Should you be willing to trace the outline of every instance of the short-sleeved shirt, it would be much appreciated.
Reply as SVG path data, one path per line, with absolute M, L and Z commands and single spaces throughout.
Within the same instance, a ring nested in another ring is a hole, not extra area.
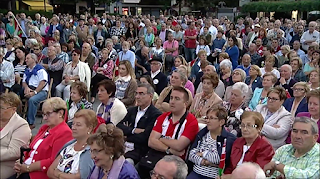
M 165 49 L 170 48 L 176 48 L 176 50 L 172 53 L 165 53 L 168 54 L 173 54 L 171 55 L 175 57 L 179 55 L 178 50 L 179 45 L 178 41 L 175 40 L 171 42 L 169 41 L 165 41 L 163 45 L 164 50 Z
M 48 83 L 48 76 L 47 72 L 43 69 L 41 69 L 37 71 L 37 75 L 33 75 L 30 77 L 29 84 L 26 85 L 31 86 L 38 87 L 41 81 L 45 81 L 47 82 L 45 86 L 42 90 L 48 91 L 49 90 Z M 24 74 L 23 77 L 23 82 L 26 82 L 26 74 Z M 27 70 L 31 71 L 33 71 L 28 68 Z
M 185 47 L 188 48 L 194 48 L 195 50 L 196 46 L 196 39 L 187 39 L 189 40 L 185 40 Z M 192 30 L 188 29 L 185 31 L 185 36 L 192 36 L 197 35 L 197 30 L 195 29 Z
M 167 112 L 159 116 L 156 121 L 153 130 L 160 133 L 167 138 L 169 138 L 174 139 L 178 128 L 179 126 L 179 121 L 178 121 L 174 123 L 172 122 L 172 118 L 168 118 L 171 112 Z M 178 139 L 182 136 L 186 137 L 192 142 L 195 138 L 197 134 L 199 129 L 198 126 L 198 122 L 194 115 L 190 113 L 189 112 L 185 120 L 182 124 L 182 126 L 178 134 Z M 181 157 L 184 159 L 185 155 Z

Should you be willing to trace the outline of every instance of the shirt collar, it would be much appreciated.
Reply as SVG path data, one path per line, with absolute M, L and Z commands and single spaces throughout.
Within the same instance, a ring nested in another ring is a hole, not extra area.
M 147 110 L 150 106 L 149 104 L 145 109 L 141 110 L 140 106 L 138 106 L 138 112 L 146 112 Z
M 155 77 L 156 75 L 160 73 L 160 69 L 158 70 L 157 71 L 153 73 L 151 71 L 151 75 Z
M 286 79 L 286 84 L 290 84 L 289 83 L 292 78 L 290 77 L 287 81 Z

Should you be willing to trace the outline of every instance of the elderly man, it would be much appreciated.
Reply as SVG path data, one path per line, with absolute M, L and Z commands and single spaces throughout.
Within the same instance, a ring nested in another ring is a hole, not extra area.
M 83 42 L 82 48 L 81 61 L 84 62 L 88 63 L 88 64 L 90 68 L 92 73 L 92 71 L 93 67 L 97 59 L 96 58 L 96 57 L 92 51 L 91 45 L 89 43 L 85 42 L 84 44 Z
M 219 81 L 218 85 L 215 90 L 215 93 L 221 98 L 223 98 L 225 91 L 225 86 L 223 82 L 219 79 Z M 216 70 L 214 66 L 212 65 L 207 65 L 204 70 L 204 74 L 209 74 L 216 73 Z M 201 93 L 202 91 L 202 87 L 203 85 L 201 81 L 196 91 L 196 93 Z
M 133 69 L 135 68 L 135 62 L 136 64 L 135 60 L 136 56 L 135 57 L 134 51 L 133 53 L 130 49 L 129 51 L 130 47 L 130 46 L 129 42 L 125 41 L 122 44 L 122 51 L 118 54 L 119 60 L 120 61 L 128 60 L 131 64 Z
M 280 20 L 276 20 L 274 23 L 274 28 L 268 31 L 267 36 L 268 39 L 270 40 L 274 38 L 277 38 L 277 34 L 279 31 L 277 30 L 280 30 L 282 34 L 282 37 L 284 37 L 284 33 L 285 34 L 283 30 L 280 29 L 281 23 L 281 21 Z
M 300 41 L 302 45 L 302 49 L 306 51 L 307 51 L 309 46 L 312 42 L 316 42 L 318 45 L 320 42 L 320 36 L 318 31 L 316 30 L 315 29 L 317 25 L 318 24 L 314 21 L 311 21 L 309 24 L 309 30 L 303 33 L 302 37 L 301 37 Z
M 165 87 L 167 87 L 168 83 L 168 79 L 167 79 L 166 75 L 161 72 L 162 63 L 162 59 L 158 58 L 153 58 L 149 61 L 151 68 L 151 70 L 144 74 L 151 76 L 152 79 L 156 89 L 155 90 L 158 95 L 160 95 L 160 94 Z
M 286 89 L 287 92 L 289 92 L 290 96 L 293 97 L 293 92 L 292 88 L 293 86 L 297 81 L 292 78 L 292 67 L 290 65 L 286 64 L 285 64 L 281 66 L 280 71 L 280 77 L 276 83 L 275 85 L 277 86 L 277 85 L 281 86 Z
M 69 57 L 69 55 L 61 50 L 61 47 L 60 42 L 59 44 L 58 42 L 54 44 L 54 46 L 56 50 L 57 53 L 56 54 L 57 58 L 61 59 L 66 65 L 70 60 Z
M 64 65 L 65 64 L 62 59 L 61 59 L 56 56 L 57 52 L 56 48 L 54 46 L 50 46 L 49 48 L 48 46 L 48 57 L 42 60 L 40 64 L 45 68 L 51 78 L 53 78 L 53 83 L 51 91 L 52 96 L 53 95 L 55 95 L 55 87 L 62 81 L 62 77 Z
M 248 35 L 244 45 L 246 46 L 250 46 L 250 45 L 254 40 L 255 38 L 259 36 L 260 25 L 259 24 L 255 24 L 254 27 L 253 31 L 248 33 Z
M 77 32 L 77 36 L 79 41 L 79 43 L 81 46 L 86 39 L 89 34 L 89 29 L 87 25 L 85 25 L 84 19 L 79 19 L 78 25 L 75 30 Z
M 237 68 L 239 68 L 245 71 L 246 72 L 246 76 L 249 76 L 249 73 L 251 65 L 251 58 L 249 54 L 244 54 L 242 58 L 241 65 L 238 65 Z
M 259 59 L 262 57 L 257 53 L 257 45 L 255 43 L 251 43 L 249 46 L 249 49 L 247 53 L 245 54 L 248 54 L 250 56 L 252 64 L 257 64 Z M 248 76 L 248 73 L 247 74 Z
M 156 165 L 152 172 L 150 172 L 151 178 L 152 179 L 162 178 L 169 179 L 185 179 L 187 176 L 188 172 L 188 168 L 185 162 L 180 158 L 176 156 L 172 155 L 168 155 L 164 157 L 156 164 Z
M 255 163 L 247 162 L 245 162 L 240 165 L 232 172 L 231 179 L 266 179 L 266 176 L 263 170 L 264 169 L 261 169 L 259 165 Z
M 49 83 L 48 75 L 46 71 L 41 65 L 37 64 L 38 59 L 36 55 L 32 53 L 33 54 L 28 54 L 26 57 L 26 62 L 27 68 L 23 76 L 22 87 L 23 85 L 23 92 L 21 93 L 21 97 L 24 98 L 28 98 L 27 104 L 28 102 L 27 120 L 29 124 L 31 129 L 35 128 L 34 121 L 35 121 L 35 117 L 37 113 L 38 104 L 42 101 L 46 99 L 49 88 L 48 81 Z
M 145 46 L 144 47 L 136 52 L 136 59 L 135 63 L 136 67 L 136 74 L 142 74 L 147 72 L 150 71 L 150 64 L 148 63 L 151 58 L 150 59 L 149 52 L 149 48 Z
M 317 123 L 312 119 L 305 117 L 297 117 L 294 122 L 291 133 L 291 138 L 292 144 L 285 145 L 279 148 L 276 152 L 271 162 L 265 165 L 264 170 L 266 172 L 267 176 L 271 176 L 273 178 L 280 176 L 290 179 L 296 178 L 315 179 L 320 179 L 320 161 L 319 163 L 320 149 L 319 151 L 320 145 L 317 141 L 319 134 Z
M 153 95 L 154 95 L 154 91 L 153 87 L 149 84 L 139 84 L 137 88 L 135 97 L 136 101 L 136 106 L 128 109 L 128 112 L 122 121 L 117 124 L 117 128 L 118 127 L 123 130 L 123 132 L 126 137 L 126 142 L 125 144 L 126 148 L 126 152 L 125 156 L 126 160 L 133 164 L 137 164 L 140 161 L 141 157 L 145 156 L 148 151 L 148 139 L 154 125 L 155 120 L 162 114 L 152 103 Z

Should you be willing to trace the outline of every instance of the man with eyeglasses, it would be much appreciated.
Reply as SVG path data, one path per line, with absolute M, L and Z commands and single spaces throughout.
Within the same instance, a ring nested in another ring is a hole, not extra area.
M 153 87 L 149 84 L 139 84 L 135 92 L 136 106 L 128 109 L 128 112 L 122 121 L 117 124 L 117 127 L 123 130 L 124 135 L 126 136 L 126 141 L 125 143 L 126 149 L 125 159 L 134 165 L 140 161 L 141 157 L 145 155 L 148 151 L 149 147 L 148 146 L 148 139 L 153 127 L 155 121 L 161 113 L 152 103 L 154 91 Z
M 290 94 L 291 98 L 293 96 L 293 92 L 292 88 L 295 83 L 297 83 L 297 81 L 296 80 L 292 78 L 292 67 L 290 65 L 286 64 L 284 65 L 282 65 L 280 69 L 280 77 L 276 83 L 275 86 L 281 86 L 286 89 L 286 91 Z
M 155 57 L 149 60 L 149 62 L 151 67 L 151 71 L 150 71 L 144 74 L 146 75 L 150 75 L 153 80 L 153 82 L 155 86 L 155 92 L 159 95 L 166 86 L 167 88 L 168 82 L 168 80 L 166 75 L 161 72 L 162 63 L 162 59 Z
M 151 179 L 184 179 L 187 177 L 188 171 L 188 167 L 184 161 L 180 158 L 176 156 L 170 155 L 168 155 L 164 157 L 156 164 L 155 169 L 151 171 L 150 174 Z

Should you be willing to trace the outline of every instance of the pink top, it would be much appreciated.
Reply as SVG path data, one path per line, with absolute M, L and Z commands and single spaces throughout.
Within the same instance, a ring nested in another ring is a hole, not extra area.
M 175 41 L 169 42 L 168 40 L 164 42 L 163 47 L 164 49 L 171 48 L 176 48 L 176 51 L 173 52 L 172 55 L 173 56 L 175 57 L 178 56 L 178 48 L 179 46 L 178 41 L 174 40 Z M 172 54 L 170 53 L 165 53 L 168 54 Z
M 194 98 L 195 92 L 195 91 L 193 83 L 189 80 L 188 80 L 185 85 L 185 88 L 189 90 L 190 90 L 191 93 Z

